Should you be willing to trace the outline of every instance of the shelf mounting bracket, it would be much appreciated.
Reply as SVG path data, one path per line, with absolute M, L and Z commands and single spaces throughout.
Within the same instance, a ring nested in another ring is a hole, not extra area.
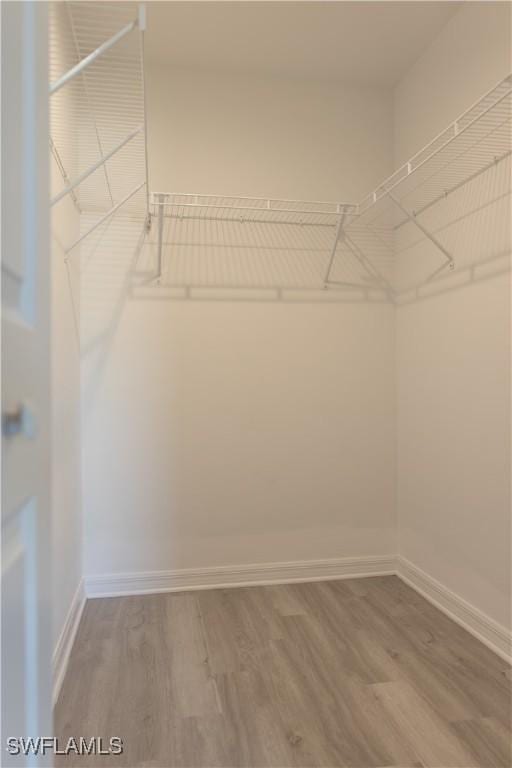
M 52 206 L 61 200 L 65 196 L 70 193 L 93 173 L 102 166 L 139 133 L 143 130 L 143 126 L 140 126 L 133 131 L 121 142 L 114 148 L 105 155 L 79 176 L 72 181 L 68 181 L 67 185 L 50 201 L 50 206 Z
M 324 288 L 327 288 L 329 284 L 338 285 L 353 288 L 360 288 L 366 292 L 368 286 L 346 281 L 336 281 L 330 280 L 330 277 L 335 257 L 338 244 L 340 240 L 344 241 L 349 249 L 360 263 L 368 274 L 378 282 L 390 300 L 394 302 L 394 292 L 390 285 L 368 260 L 348 235 L 344 228 L 344 224 L 346 217 L 346 209 L 344 209 L 336 228 L 336 233 L 329 260 L 324 278 Z
M 142 182 L 129 193 L 119 202 L 116 204 L 91 226 L 87 231 L 80 235 L 78 239 L 70 246 L 65 249 L 65 254 L 66 256 L 72 251 L 85 239 L 102 224 L 114 214 L 121 207 L 138 192 L 141 188 L 145 186 L 145 182 Z
M 158 282 L 161 278 L 162 274 L 162 259 L 163 237 L 164 212 L 165 198 L 165 194 L 158 194 L 158 234 L 157 257 L 157 273 L 156 278 Z
M 324 288 L 327 288 L 337 249 L 337 246 L 341 236 L 344 231 L 343 227 L 346 216 L 346 212 L 345 208 L 344 208 L 336 226 L 336 230 L 334 242 L 332 247 L 328 264 L 326 270 L 324 278 Z
M 389 191 L 385 192 L 392 201 L 407 218 L 412 223 L 428 238 L 443 255 L 446 261 L 429 276 L 428 280 L 432 279 L 432 278 L 446 268 L 453 270 L 455 265 L 454 260 L 451 254 L 433 234 L 422 224 L 418 221 L 417 216 L 407 210 L 395 196 Z
M 362 251 L 350 237 L 346 232 L 345 235 L 345 240 L 352 253 L 370 275 L 376 280 L 388 297 L 390 301 L 394 303 L 395 299 L 395 292 L 389 283 L 367 258 Z

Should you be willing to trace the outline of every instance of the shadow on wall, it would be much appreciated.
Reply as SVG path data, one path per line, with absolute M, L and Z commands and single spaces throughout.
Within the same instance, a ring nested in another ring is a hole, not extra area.
M 213 220 L 193 215 L 170 214 L 163 220 L 162 275 L 157 281 L 157 229 L 155 225 L 141 252 L 133 282 L 133 297 L 150 299 L 192 299 L 371 302 L 388 300 L 388 295 L 371 273 L 372 268 L 390 288 L 395 303 L 408 302 L 509 270 L 508 256 L 511 251 L 511 157 L 510 153 L 462 186 L 440 197 L 408 220 L 391 198 L 385 198 L 374 209 L 347 223 L 342 231 L 330 275 L 333 284 L 325 288 L 325 280 L 335 236 L 335 226 L 301 226 L 274 222 L 270 224 Z M 454 259 L 453 270 L 449 270 L 445 252 Z M 361 262 L 365 257 L 370 264 L 370 271 Z M 428 238 L 416 222 L 433 237 Z M 411 197 L 409 207 L 415 203 Z
M 383 273 L 393 287 L 397 304 L 448 290 L 451 285 L 458 287 L 465 281 L 488 277 L 492 271 L 492 263 L 499 272 L 506 268 L 506 255 L 511 253 L 511 156 L 509 151 L 504 157 L 456 189 L 438 196 L 426 206 L 418 205 L 425 194 L 421 185 L 398 204 L 388 197 L 383 197 L 375 207 L 366 212 L 349 227 L 351 236 L 370 259 L 387 252 L 389 269 Z M 411 212 L 410 218 L 405 217 L 400 204 Z M 453 270 L 450 270 L 446 254 L 453 259 Z M 384 261 L 380 258 L 379 267 L 383 269 Z M 427 237 L 421 228 L 426 229 L 431 237 Z M 489 266 L 485 269 L 477 269 L 484 264 Z
M 82 388 L 85 416 L 89 411 L 96 387 L 99 383 L 108 354 L 130 292 L 130 283 L 145 237 L 145 221 L 143 216 L 124 216 L 120 214 L 112 217 L 82 244 L 80 255 L 81 269 L 81 354 L 83 362 Z M 81 226 L 84 231 L 98 218 L 98 214 L 82 214 Z
M 88 366 L 82 383 L 86 408 L 97 384 L 126 300 L 179 300 L 377 303 L 389 300 L 341 235 L 330 278 L 348 285 L 324 288 L 324 281 L 335 236 L 335 226 L 325 226 L 229 221 L 190 217 L 167 217 L 164 221 L 161 277 L 157 279 L 157 220 L 146 238 L 143 217 L 116 214 L 85 241 L 81 250 L 81 349 Z M 511 190 L 512 166 L 510 154 L 456 190 L 440 198 L 421 214 L 421 222 L 454 258 L 454 271 L 444 270 L 432 280 L 428 277 L 443 264 L 444 256 L 413 222 L 404 218 L 389 198 L 371 218 L 364 215 L 346 226 L 347 235 L 392 288 L 396 305 L 418 301 L 510 271 L 511 235 Z M 84 230 L 95 220 L 92 215 L 82 215 L 81 225 Z
M 215 299 L 301 301 L 386 301 L 387 297 L 383 290 L 348 248 L 340 243 L 332 268 L 329 268 L 336 235 L 336 225 L 291 224 L 286 222 L 271 222 L 237 221 L 203 218 L 202 214 L 183 217 L 171 211 L 164 220 L 162 243 L 162 275 L 155 281 L 158 258 L 158 234 L 155 225 L 142 252 L 134 287 L 134 296 L 151 297 Z M 327 284 L 327 280 L 339 281 L 340 285 Z

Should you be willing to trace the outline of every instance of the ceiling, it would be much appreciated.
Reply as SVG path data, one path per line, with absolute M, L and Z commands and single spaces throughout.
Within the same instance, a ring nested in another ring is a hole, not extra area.
M 456 2 L 325 2 L 318 0 L 309 2 L 149 2 L 146 38 L 146 55 L 149 60 L 157 60 L 176 67 L 332 80 L 382 87 L 393 87 L 410 67 L 460 5 Z

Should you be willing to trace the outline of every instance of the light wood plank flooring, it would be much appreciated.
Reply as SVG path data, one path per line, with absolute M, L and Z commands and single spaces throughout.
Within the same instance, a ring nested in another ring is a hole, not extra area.
M 90 600 L 86 606 L 56 710 L 56 734 L 65 741 L 69 736 L 120 736 L 124 742 L 124 755 L 116 757 L 61 758 L 58 766 L 192 766 L 196 768 L 258 766 L 328 766 L 454 768 L 512 766 L 511 733 L 511 679 L 508 665 L 395 577 L 378 578 Z

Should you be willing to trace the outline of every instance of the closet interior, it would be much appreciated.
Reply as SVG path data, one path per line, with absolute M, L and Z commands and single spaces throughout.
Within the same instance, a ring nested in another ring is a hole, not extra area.
M 56 726 L 64 734 L 100 722 L 122 729 L 129 765 L 510 765 L 511 532 L 510 511 L 510 308 L 512 92 L 509 3 L 270 3 L 93 2 L 49 3 L 49 57 L 55 346 L 54 367 L 58 452 L 72 472 L 56 495 L 60 546 L 68 547 L 55 588 L 57 645 Z

